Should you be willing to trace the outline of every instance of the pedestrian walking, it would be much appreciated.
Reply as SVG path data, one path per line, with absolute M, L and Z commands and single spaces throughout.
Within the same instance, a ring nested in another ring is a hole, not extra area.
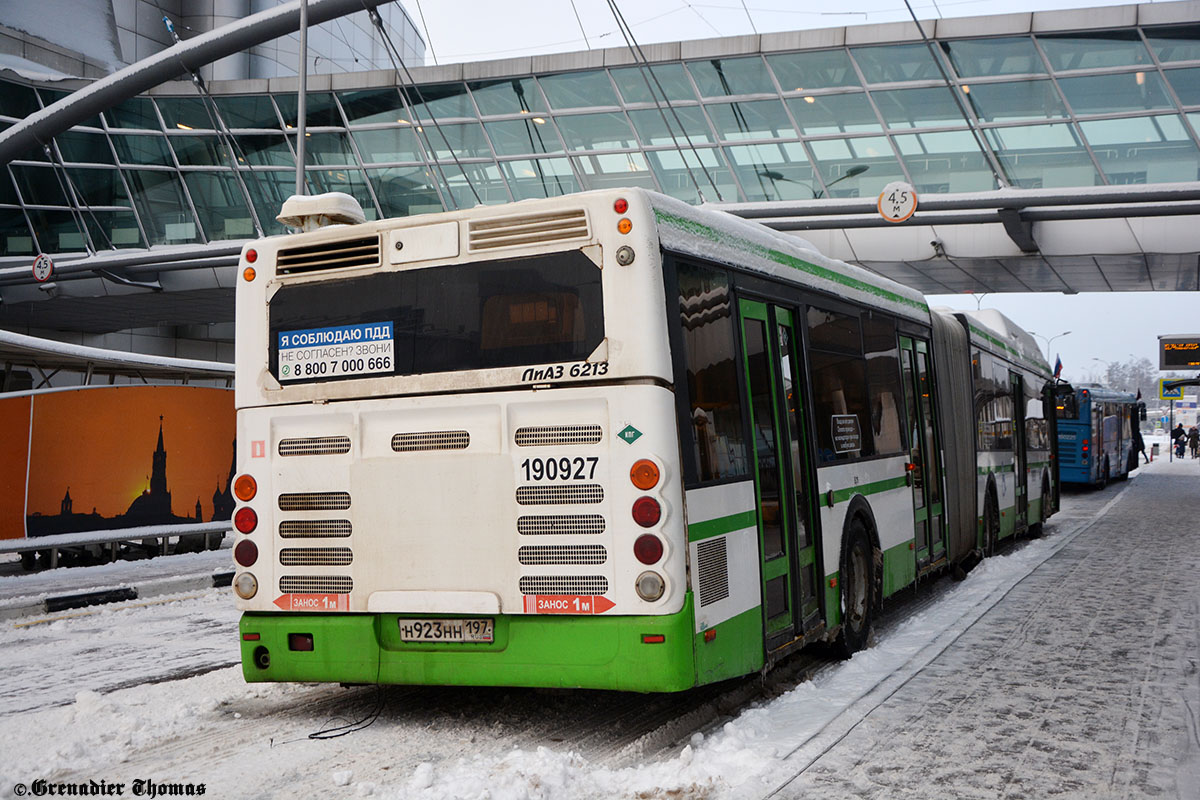
M 1190 451 L 1191 457 L 1194 458 L 1200 457 L 1200 429 L 1196 426 L 1192 426 L 1189 430 L 1187 436 L 1187 441 Z

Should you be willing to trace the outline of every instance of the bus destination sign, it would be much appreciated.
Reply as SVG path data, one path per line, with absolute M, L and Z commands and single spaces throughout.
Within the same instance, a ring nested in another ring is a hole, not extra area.
M 1192 335 L 1179 335 L 1159 336 L 1160 348 L 1160 369 L 1164 370 L 1183 369 L 1193 369 L 1200 370 L 1200 334 Z

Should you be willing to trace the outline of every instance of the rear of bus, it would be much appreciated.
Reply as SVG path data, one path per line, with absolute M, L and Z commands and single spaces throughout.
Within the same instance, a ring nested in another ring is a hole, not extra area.
M 1091 484 L 1097 479 L 1096 460 L 1093 452 L 1094 440 L 1091 394 L 1089 389 L 1083 388 L 1076 390 L 1066 385 L 1060 385 L 1058 389 L 1057 406 L 1057 432 L 1059 448 L 1059 476 L 1062 483 Z
M 243 251 L 237 289 L 238 502 L 234 553 L 244 675 L 248 681 L 553 686 L 666 692 L 693 685 L 693 615 L 687 581 L 679 449 L 660 258 L 652 211 L 639 191 L 627 190 L 322 229 L 255 242 Z

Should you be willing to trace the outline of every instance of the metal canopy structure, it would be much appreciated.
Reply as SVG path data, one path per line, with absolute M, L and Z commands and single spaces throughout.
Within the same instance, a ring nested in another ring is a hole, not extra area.
M 126 353 L 36 338 L 0 329 L 0 363 L 3 367 L 1 385 L 7 384 L 9 375 L 18 370 L 37 371 L 38 377 L 31 389 L 48 385 L 55 371 L 64 370 L 85 374 L 84 384 L 91 384 L 93 377 L 132 377 L 143 381 L 160 380 L 185 383 L 198 380 L 219 381 L 232 386 L 233 366 L 227 363 Z
M 619 185 L 641 186 L 727 210 L 807 239 L 827 255 L 865 266 L 926 293 L 1150 291 L 1200 291 L 1200 20 L 1200 1 L 1175 2 L 848 27 L 646 46 L 654 82 L 626 48 L 411 69 L 415 86 L 404 86 L 393 71 L 314 76 L 309 82 L 307 179 L 310 191 L 345 191 L 358 199 L 370 219 L 538 197 Z M 296 78 L 208 83 L 211 99 L 169 76 L 246 42 L 279 34 L 288 10 L 195 40 L 95 84 L 45 85 L 0 74 L 0 240 L 0 328 L 88 336 L 149 326 L 219 326 L 232 318 L 233 271 L 240 247 L 257 232 L 283 233 L 274 219 L 295 174 Z M 886 223 L 874 208 L 880 189 L 898 179 L 916 187 L 919 210 L 903 224 Z M 53 254 L 57 271 L 49 284 L 35 282 L 29 265 L 38 252 Z M 360 0 L 311 0 L 331 15 L 362 6 Z

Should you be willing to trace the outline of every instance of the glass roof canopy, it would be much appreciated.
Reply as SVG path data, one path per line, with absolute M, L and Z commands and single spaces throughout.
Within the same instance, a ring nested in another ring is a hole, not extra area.
M 692 202 L 802 200 L 824 197 L 873 197 L 892 180 L 908 180 L 923 194 L 1018 188 L 1067 188 L 1200 180 L 1200 23 L 933 40 L 932 51 L 920 40 L 656 62 L 651 80 L 636 66 L 506 76 L 487 80 L 427 83 L 402 91 L 393 86 L 309 93 L 306 144 L 309 192 L 343 191 L 357 197 L 369 219 L 628 185 L 643 186 Z M 285 231 L 273 218 L 294 187 L 296 102 L 294 94 L 223 94 L 218 82 L 212 104 L 195 93 L 136 97 L 55 138 L 49 152 L 34 151 L 6 165 L 0 179 L 0 256 L 91 252 L 244 239 Z M 0 129 L 63 97 L 59 90 L 0 81 Z M 660 112 L 655 95 L 669 99 L 671 108 Z

